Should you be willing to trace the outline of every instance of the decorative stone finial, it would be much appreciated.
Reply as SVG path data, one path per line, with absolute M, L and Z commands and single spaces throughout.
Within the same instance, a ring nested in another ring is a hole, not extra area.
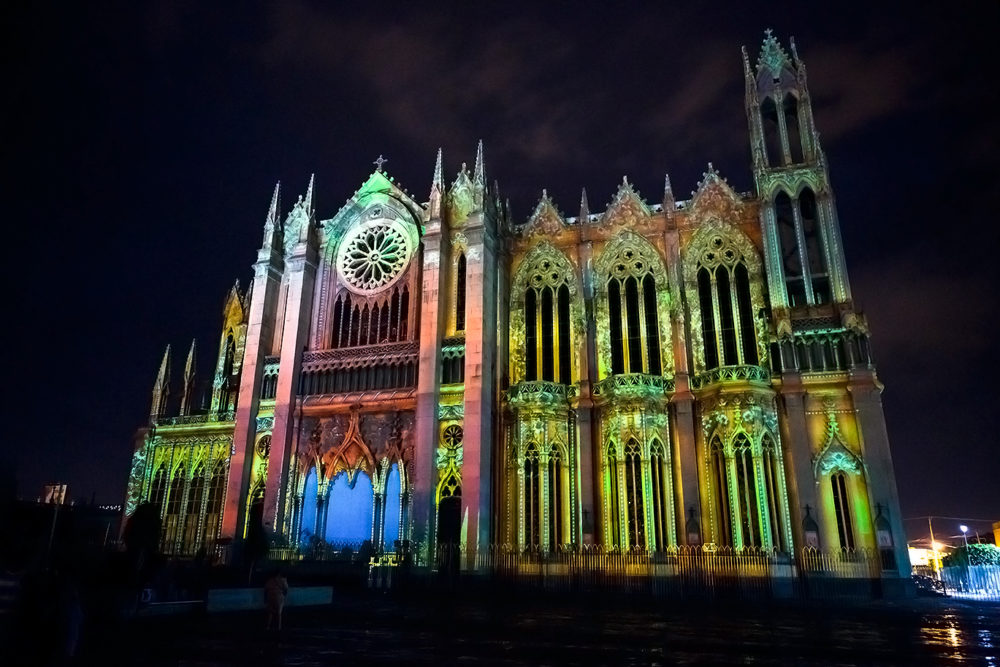
M 383 172 L 383 167 L 384 163 L 388 162 L 388 159 L 384 158 L 382 154 L 378 155 L 380 156 L 372 163 L 376 166 L 376 171 L 380 173 Z

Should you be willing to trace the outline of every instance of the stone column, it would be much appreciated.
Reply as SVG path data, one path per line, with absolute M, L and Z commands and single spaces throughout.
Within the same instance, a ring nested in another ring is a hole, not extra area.
M 599 432 L 595 434 L 594 421 L 594 404 L 592 398 L 592 388 L 597 379 L 596 374 L 598 367 L 596 360 L 596 334 L 593 313 L 593 282 L 589 268 L 592 258 L 592 243 L 588 241 L 578 247 L 578 267 L 580 272 L 582 291 L 581 298 L 585 320 L 585 340 L 579 347 L 579 360 L 580 376 L 576 426 L 578 430 L 580 506 L 578 510 L 581 517 L 581 533 L 584 544 L 595 544 L 599 518 L 596 510 L 595 493 L 599 468 L 595 463 L 599 455 L 600 447 L 594 444 L 600 442 Z
M 802 522 L 805 515 L 805 505 L 818 509 L 817 494 L 817 482 L 814 476 L 812 461 L 813 456 L 805 411 L 805 403 L 806 393 L 801 381 L 801 376 L 796 372 L 787 372 L 782 375 L 780 395 L 783 412 L 781 442 L 793 537 L 792 551 L 797 550 L 805 546 Z M 823 519 L 817 513 L 812 516 L 819 522 Z M 824 549 L 833 545 L 820 545 Z
M 434 538 L 434 516 L 435 488 L 437 481 L 434 460 L 438 439 L 438 409 L 440 385 L 438 381 L 440 365 L 440 342 L 445 312 L 439 306 L 444 277 L 441 270 L 442 250 L 441 221 L 433 219 L 427 223 L 427 230 L 422 240 L 421 298 L 419 309 L 419 365 L 416 402 L 412 491 L 411 534 L 413 540 L 428 547 L 422 557 L 427 558 L 432 551 L 431 543 Z
M 283 263 L 280 253 L 266 241 L 264 247 L 259 251 L 252 291 L 237 407 L 221 531 L 221 537 L 239 540 L 243 537 L 242 528 L 246 519 L 246 499 L 253 456 L 260 391 L 265 357 L 272 349 L 276 307 Z
M 874 371 L 855 369 L 850 372 L 848 388 L 853 400 L 864 462 L 867 474 L 867 485 L 872 518 L 876 517 L 878 504 L 882 506 L 882 514 L 889 522 L 892 533 L 894 551 L 898 576 L 907 578 L 910 568 L 906 539 L 902 518 L 881 398 L 882 386 L 877 380 Z
M 694 411 L 694 396 L 691 391 L 685 316 L 683 302 L 684 288 L 679 236 L 676 226 L 670 225 L 664 235 L 672 306 L 672 313 L 661 315 L 670 317 L 671 327 L 671 338 L 669 342 L 674 366 L 674 392 L 670 399 L 674 427 L 671 434 L 672 466 L 676 529 L 679 536 L 678 544 L 689 544 L 687 525 L 690 510 L 694 509 L 694 518 L 699 522 L 701 543 L 708 540 L 707 533 L 709 526 L 706 520 L 705 511 L 709 506 L 703 499 L 699 482 L 700 470 L 697 446 L 697 427 Z
M 463 513 L 468 529 L 466 543 L 471 551 L 488 546 L 491 540 L 492 453 L 494 442 L 494 422 L 497 410 L 496 390 L 497 310 L 497 258 L 496 239 L 486 227 L 481 213 L 469 217 L 466 230 L 468 240 L 466 292 L 467 296 L 467 317 L 465 337 L 465 373 L 464 442 L 462 472 L 462 497 Z
M 287 261 L 285 284 L 287 289 L 282 330 L 280 362 L 275 399 L 273 426 L 264 501 L 264 525 L 272 530 L 280 530 L 284 523 L 285 504 L 281 500 L 288 481 L 289 461 L 292 456 L 291 447 L 295 425 L 294 413 L 297 400 L 302 353 L 307 344 L 312 307 L 317 260 L 317 251 L 311 243 L 305 242 L 296 245 Z

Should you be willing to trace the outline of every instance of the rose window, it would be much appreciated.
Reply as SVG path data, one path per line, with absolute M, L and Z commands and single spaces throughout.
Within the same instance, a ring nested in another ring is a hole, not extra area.
M 410 241 L 404 229 L 398 224 L 383 220 L 376 220 L 357 228 L 344 240 L 339 253 L 339 268 L 342 278 L 354 291 L 369 292 L 384 288 L 399 278 L 407 264 L 411 253 Z
M 444 440 L 447 447 L 452 448 L 456 447 L 462 443 L 463 437 L 464 435 L 462 427 L 457 425 L 450 425 L 444 429 Z

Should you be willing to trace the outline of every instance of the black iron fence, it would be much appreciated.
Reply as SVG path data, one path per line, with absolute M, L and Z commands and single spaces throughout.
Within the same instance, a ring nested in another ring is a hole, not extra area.
M 375 554 L 370 559 L 368 586 L 382 588 L 410 585 L 453 588 L 488 585 L 507 591 L 527 591 L 623 593 L 698 599 L 870 599 L 882 596 L 882 569 L 879 551 L 847 551 L 821 552 L 809 549 L 794 555 L 772 551 L 752 549 L 706 549 L 698 547 L 682 547 L 663 552 L 605 550 L 599 547 L 551 552 L 524 551 L 502 546 L 471 550 L 455 546 L 437 546 L 428 563 L 406 552 Z
M 1000 601 L 1000 565 L 960 565 L 940 568 L 941 579 L 945 586 L 945 592 L 951 596 L 961 598 Z

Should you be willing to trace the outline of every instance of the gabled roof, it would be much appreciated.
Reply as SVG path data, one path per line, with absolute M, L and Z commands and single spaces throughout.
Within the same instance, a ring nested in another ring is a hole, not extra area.
M 777 76 L 784 69 L 794 70 L 793 62 L 778 41 L 776 37 L 772 34 L 772 30 L 768 28 L 765 33 L 756 67 L 758 73 L 763 69 L 769 70 L 773 75 Z
M 535 234 L 559 234 L 567 225 L 565 219 L 555 206 L 547 191 L 543 189 L 541 196 L 532 214 L 527 222 L 521 229 L 521 235 L 528 236 Z
M 366 206 L 370 199 L 380 197 L 389 197 L 402 203 L 413 215 L 418 224 L 423 215 L 423 207 L 385 171 L 376 168 L 337 212 L 332 218 L 322 221 L 322 226 L 328 231 L 337 226 L 353 213 Z
M 628 181 L 626 176 L 622 181 L 613 199 L 607 206 L 601 220 L 601 224 L 643 224 L 649 221 L 651 214 L 650 210 L 641 196 Z

